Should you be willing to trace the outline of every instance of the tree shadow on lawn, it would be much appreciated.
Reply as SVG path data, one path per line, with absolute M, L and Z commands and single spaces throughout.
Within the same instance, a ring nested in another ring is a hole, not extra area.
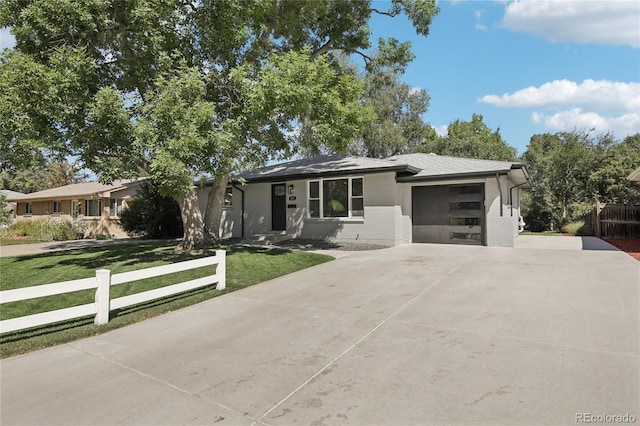
M 98 269 L 107 268 L 115 264 L 119 264 L 119 269 L 132 270 L 135 265 L 142 263 L 174 263 L 209 256 L 214 256 L 217 249 L 223 249 L 227 251 L 227 257 L 242 253 L 251 254 L 260 254 L 272 256 L 282 255 L 291 252 L 291 250 L 280 248 L 272 248 L 231 245 L 192 251 L 182 251 L 176 250 L 177 245 L 173 242 L 158 242 L 123 244 L 52 252 L 16 257 L 17 262 L 21 262 L 47 258 L 51 262 L 35 268 L 45 270 L 58 266 L 73 266 L 91 271 Z

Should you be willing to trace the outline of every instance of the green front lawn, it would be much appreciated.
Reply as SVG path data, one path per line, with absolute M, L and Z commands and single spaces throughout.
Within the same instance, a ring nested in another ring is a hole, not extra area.
M 330 260 L 331 256 L 284 250 L 230 246 L 224 247 L 227 251 L 227 277 L 226 290 L 218 291 L 211 287 L 204 288 L 112 312 L 112 318 L 107 325 L 95 326 L 91 317 L 0 335 L 0 357 L 5 357 L 41 348 L 71 341 L 117 328 L 196 303 Z M 214 249 L 184 254 L 175 250 L 175 242 L 159 243 L 155 242 L 123 244 L 26 256 L 0 258 L 0 291 L 95 276 L 95 269 L 110 269 L 112 274 L 183 261 L 216 254 Z M 0 311 L 1 320 L 72 306 L 90 303 L 94 300 L 94 289 L 66 294 L 4 304 Z M 160 287 L 212 274 L 214 267 L 207 267 L 111 287 L 112 298 Z

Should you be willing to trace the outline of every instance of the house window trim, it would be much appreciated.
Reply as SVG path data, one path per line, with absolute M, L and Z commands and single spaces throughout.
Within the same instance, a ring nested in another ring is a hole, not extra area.
M 224 199 L 223 204 L 223 209 L 232 209 L 233 207 L 233 198 L 234 194 L 233 187 L 228 185 L 225 189 Z
M 98 219 L 102 217 L 103 215 L 103 206 L 102 199 L 85 199 L 83 205 L 84 203 L 84 217 L 90 219 Z M 90 208 L 89 210 L 88 206 L 88 202 L 89 203 L 93 201 L 98 202 L 98 208 L 99 214 L 97 215 L 89 215 Z
M 25 216 L 29 216 L 33 215 L 33 203 L 31 202 L 25 202 Z
M 120 215 L 124 209 L 124 198 L 111 197 L 113 198 L 109 198 L 109 217 L 112 218 L 116 218 L 116 219 L 120 217 Z M 113 210 L 112 207 L 112 201 L 115 201 L 115 207 Z M 120 212 L 118 212 L 118 204 L 120 204 Z M 115 212 L 115 214 L 111 213 Z
M 351 176 L 311 179 L 307 180 L 307 210 L 306 219 L 310 221 L 333 222 L 363 222 L 365 218 L 364 209 L 365 206 L 364 201 L 364 176 L 359 175 L 357 176 Z M 348 215 L 343 217 L 324 216 L 324 182 L 329 181 L 344 180 L 346 179 L 348 183 Z M 363 207 L 362 215 L 358 216 L 353 216 L 353 198 L 361 199 Z M 353 193 L 353 180 L 360 179 L 362 180 L 362 195 L 354 196 Z M 310 205 L 311 201 L 319 201 L 319 217 L 312 217 Z M 318 182 L 318 198 L 311 198 L 311 183 Z
M 60 200 L 52 200 L 51 213 L 53 215 L 58 215 L 62 214 L 62 201 Z

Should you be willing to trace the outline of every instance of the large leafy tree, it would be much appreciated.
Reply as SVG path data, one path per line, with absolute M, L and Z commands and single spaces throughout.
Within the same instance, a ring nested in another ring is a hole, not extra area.
M 379 158 L 405 153 L 414 152 L 419 145 L 423 143 L 429 132 L 436 132 L 422 120 L 422 115 L 426 112 L 429 102 L 429 96 L 425 90 L 413 88 L 406 84 L 401 82 L 399 72 L 383 68 L 370 70 L 364 77 L 365 91 L 364 101 L 366 105 L 371 107 L 373 118 L 365 124 L 361 136 L 349 148 L 349 152 L 356 155 Z
M 432 152 L 441 155 L 502 161 L 514 161 L 516 157 L 516 149 L 508 144 L 501 136 L 499 129 L 492 131 L 483 121 L 483 116 L 479 114 L 473 114 L 471 121 L 463 121 L 458 119 L 448 125 L 448 135 L 440 137 L 435 137 L 427 138 L 418 149 L 423 152 Z
M 588 132 L 576 130 L 572 132 L 562 132 L 554 134 L 541 134 L 532 136 L 523 158 L 531 175 L 532 181 L 532 190 L 526 201 L 525 212 L 525 220 L 533 230 L 542 230 L 559 227 L 570 221 L 578 220 L 597 202 L 632 203 L 640 203 L 640 188 L 625 177 L 640 164 L 640 134 L 629 136 L 622 141 L 618 141 L 610 134 L 591 136 Z
M 377 10 L 370 1 L 327 0 L 207 0 L 195 2 L 178 0 L 7 0 L 0 4 L 0 26 L 10 26 L 16 38 L 16 51 L 4 52 L 0 61 L 1 80 L 0 111 L 10 111 L 16 115 L 0 128 L 2 149 L 31 152 L 45 148 L 76 155 L 104 181 L 144 173 L 152 175 L 164 194 L 173 196 L 181 206 L 184 231 L 183 248 L 199 247 L 216 235 L 221 215 L 225 187 L 233 169 L 261 165 L 271 158 L 287 158 L 299 143 L 296 127 L 304 122 L 307 139 L 341 152 L 366 123 L 368 107 L 360 102 L 363 87 L 352 67 L 344 67 L 335 57 L 359 53 L 364 59 L 370 46 L 368 22 L 373 12 L 388 15 L 406 14 L 419 34 L 427 36 L 432 18 L 439 12 L 434 0 L 391 0 L 387 10 Z M 393 39 L 379 42 L 380 60 L 401 65 L 410 60 L 409 45 Z M 205 213 L 200 212 L 193 180 L 204 175 L 216 178 Z

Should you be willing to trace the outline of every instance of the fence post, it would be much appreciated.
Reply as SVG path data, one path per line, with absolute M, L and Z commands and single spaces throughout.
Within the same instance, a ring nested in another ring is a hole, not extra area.
M 226 287 L 226 254 L 225 250 L 216 250 L 216 256 L 218 259 L 218 264 L 216 269 L 216 273 L 218 280 L 216 287 L 217 290 L 224 290 Z
M 603 237 L 602 236 L 602 227 L 601 218 L 600 216 L 604 205 L 599 202 L 596 202 L 595 211 L 595 236 L 599 238 Z
M 95 295 L 97 311 L 94 322 L 97 325 L 103 325 L 109 323 L 110 305 L 110 288 L 111 284 L 110 279 L 110 270 L 101 269 L 103 270 L 96 270 L 97 289 Z

